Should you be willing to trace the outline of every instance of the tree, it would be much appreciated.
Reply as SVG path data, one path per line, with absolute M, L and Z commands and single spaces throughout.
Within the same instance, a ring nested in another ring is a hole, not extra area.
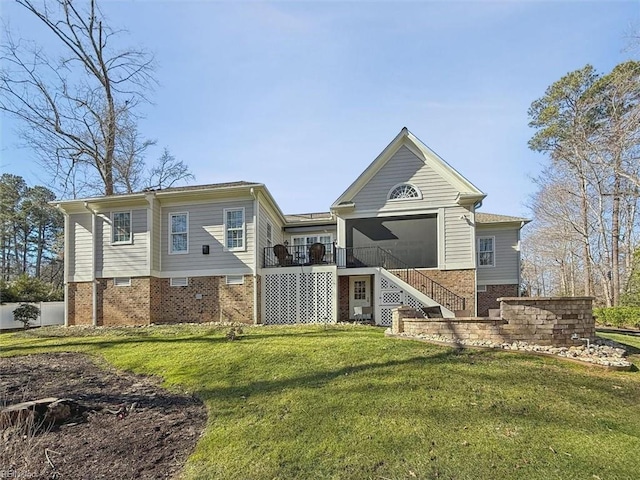
M 1 279 L 10 280 L 19 275 L 31 273 L 40 278 L 43 263 L 52 261 L 58 257 L 60 252 L 53 249 L 57 240 L 61 235 L 63 222 L 61 214 L 47 202 L 55 200 L 55 195 L 48 189 L 42 186 L 29 187 L 22 177 L 4 173 L 0 178 L 0 246 L 2 258 L 1 273 Z
M 537 130 L 529 143 L 530 148 L 547 154 L 552 162 L 538 179 L 539 189 L 532 204 L 534 215 L 544 220 L 542 225 L 555 225 L 556 232 L 563 232 L 567 238 L 578 233 L 582 246 L 578 264 L 584 281 L 584 295 L 596 294 L 606 305 L 618 305 L 631 271 L 638 233 L 637 222 L 638 193 L 640 189 L 639 163 L 640 131 L 640 70 L 638 62 L 625 62 L 606 75 L 599 74 L 590 66 L 567 74 L 548 88 L 544 96 L 534 102 L 529 111 L 530 125 Z M 562 225 L 570 225 L 570 230 L 563 229 Z M 563 243 L 561 239 L 555 238 L 554 243 Z
M 65 53 L 57 60 L 50 58 L 43 49 L 22 39 L 15 41 L 9 34 L 7 43 L 1 47 L 0 94 L 0 108 L 21 120 L 24 126 L 22 135 L 27 144 L 38 152 L 42 163 L 57 179 L 62 179 L 65 186 L 77 178 L 82 178 L 90 185 L 99 186 L 101 193 L 108 195 L 115 193 L 117 182 L 117 151 L 122 135 L 128 133 L 135 123 L 137 106 L 148 100 L 145 94 L 155 85 L 153 56 L 137 48 L 119 49 L 115 46 L 123 33 L 108 26 L 95 0 L 91 0 L 88 4 L 66 0 L 17 0 L 17 2 L 38 18 L 51 33 L 54 41 L 63 48 Z M 133 150 L 138 155 L 147 143 L 139 142 Z
M 163 153 L 155 166 L 151 168 L 148 181 L 145 187 L 149 189 L 158 189 L 167 188 L 173 186 L 176 182 L 184 180 L 192 180 L 195 178 L 190 172 L 186 164 L 170 154 L 169 150 L 165 146 Z

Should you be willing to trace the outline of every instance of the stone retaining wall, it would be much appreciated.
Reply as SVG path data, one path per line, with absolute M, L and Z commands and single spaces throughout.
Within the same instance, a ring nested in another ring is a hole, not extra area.
M 526 297 L 500 297 L 500 319 L 475 318 L 425 319 L 410 307 L 400 307 L 394 311 L 392 332 L 413 335 L 437 335 L 448 339 L 452 342 L 461 341 L 484 341 L 498 343 L 526 342 L 541 345 L 567 346 L 583 344 L 583 338 L 595 339 L 595 325 L 592 313 L 592 297 L 564 297 L 560 298 Z M 571 339 L 577 335 L 578 339 Z

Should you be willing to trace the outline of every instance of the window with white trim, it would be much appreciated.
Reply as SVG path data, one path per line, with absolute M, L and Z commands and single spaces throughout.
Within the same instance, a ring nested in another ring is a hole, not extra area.
M 171 278 L 170 279 L 170 286 L 173 287 L 184 287 L 188 286 L 188 277 L 173 277 Z
M 403 183 L 395 186 L 389 191 L 388 198 L 390 200 L 417 200 L 422 199 L 422 194 L 419 189 L 415 186 L 411 184 L 407 183 Z
M 487 292 L 487 286 L 485 285 L 477 285 L 477 287 L 476 291 L 479 292 Z
M 234 209 L 224 209 L 225 239 L 225 249 L 232 251 L 241 251 L 245 250 L 245 225 L 244 216 L 245 212 L 244 208 L 238 208 Z
M 173 213 L 169 215 L 169 254 L 184 254 L 188 253 L 188 213 Z
M 127 244 L 132 242 L 132 230 L 131 219 L 132 215 L 130 210 L 126 212 L 114 212 L 112 215 L 112 244 Z
M 131 286 L 131 277 L 115 277 L 113 280 L 114 286 L 119 287 L 126 287 Z
M 495 237 L 479 237 L 478 240 L 477 254 L 478 256 L 478 267 L 491 267 L 495 266 Z

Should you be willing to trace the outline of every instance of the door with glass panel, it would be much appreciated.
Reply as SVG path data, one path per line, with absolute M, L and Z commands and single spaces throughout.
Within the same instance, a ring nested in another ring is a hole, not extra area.
M 333 247 L 331 235 L 310 235 L 306 236 L 296 236 L 292 238 L 293 244 L 293 249 L 292 253 L 296 264 L 303 265 L 309 263 L 309 247 L 315 243 L 322 243 L 325 247 L 325 259 L 328 263 L 332 262 Z

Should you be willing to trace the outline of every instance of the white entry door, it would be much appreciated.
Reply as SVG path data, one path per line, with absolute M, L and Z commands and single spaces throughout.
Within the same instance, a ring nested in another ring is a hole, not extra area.
M 351 276 L 349 282 L 349 319 L 356 319 L 355 314 L 355 307 L 371 307 L 371 276 Z M 369 313 L 367 318 L 371 318 L 371 314 Z

